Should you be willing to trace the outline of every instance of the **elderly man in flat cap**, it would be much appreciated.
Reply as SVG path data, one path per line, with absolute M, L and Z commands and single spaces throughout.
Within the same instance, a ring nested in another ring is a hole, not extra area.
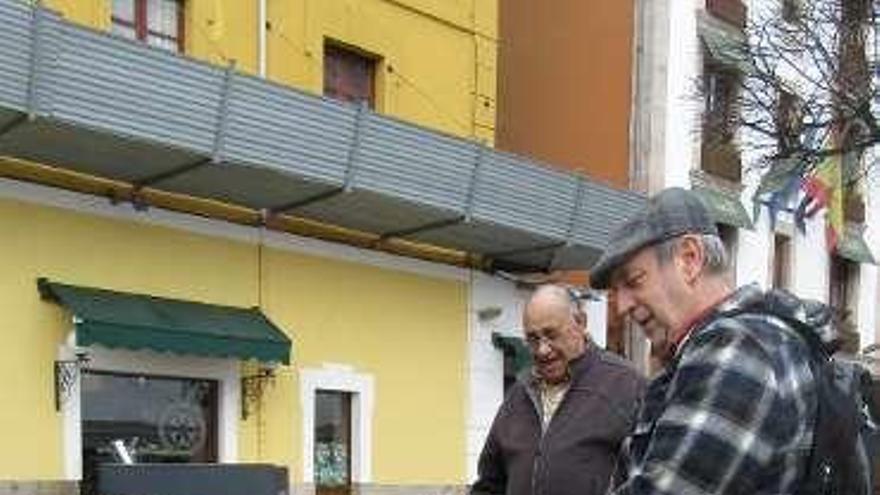
M 625 444 L 629 464 L 614 494 L 798 494 L 806 475 L 816 417 L 816 382 L 810 369 L 808 347 L 790 326 L 791 318 L 806 317 L 796 303 L 786 315 L 757 311 L 767 296 L 756 284 L 734 289 L 730 284 L 728 257 L 709 212 L 699 199 L 689 190 L 673 188 L 658 193 L 634 217 L 617 229 L 608 248 L 590 273 L 593 288 L 614 290 L 615 311 L 639 324 L 667 365 L 648 387 L 634 431 Z

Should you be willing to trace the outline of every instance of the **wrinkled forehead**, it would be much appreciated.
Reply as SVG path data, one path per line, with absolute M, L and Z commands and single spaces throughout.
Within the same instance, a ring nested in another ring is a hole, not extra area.
M 650 245 L 644 247 L 637 251 L 613 270 L 610 276 L 610 288 L 613 290 L 617 288 L 627 280 L 632 277 L 637 275 L 641 272 L 651 270 L 657 266 L 657 258 L 655 254 L 656 245 Z
M 566 297 L 560 298 L 551 298 L 533 299 L 527 305 L 523 314 L 523 326 L 525 330 L 532 329 L 544 328 L 552 326 L 558 326 L 568 322 L 572 315 L 574 309 L 570 300 Z

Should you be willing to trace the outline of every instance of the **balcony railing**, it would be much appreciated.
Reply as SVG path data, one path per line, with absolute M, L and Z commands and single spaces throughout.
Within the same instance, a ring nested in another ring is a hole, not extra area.
M 545 270 L 589 267 L 607 244 L 611 230 L 645 202 L 640 194 L 615 189 L 509 154 L 360 108 L 323 98 L 226 68 L 204 63 L 70 23 L 53 12 L 19 0 L 0 0 L 0 154 L 50 165 L 132 185 L 218 201 L 282 217 L 303 218 L 376 236 L 380 240 L 401 239 L 477 255 L 501 269 Z

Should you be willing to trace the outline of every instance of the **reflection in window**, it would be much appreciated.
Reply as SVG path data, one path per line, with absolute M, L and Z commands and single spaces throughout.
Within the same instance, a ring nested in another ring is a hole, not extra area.
M 318 494 L 350 494 L 351 474 L 351 394 L 346 392 L 318 390 L 315 399 L 315 426 L 314 469 L 316 490 Z
M 183 25 L 182 4 L 181 0 L 112 0 L 111 32 L 126 38 L 139 40 L 153 46 L 175 52 L 182 51 L 183 43 Z
M 374 58 L 353 50 L 333 44 L 327 43 L 324 48 L 324 96 L 355 104 L 365 104 L 371 108 L 375 108 L 375 90 L 374 85 L 377 60 Z
M 217 403 L 218 385 L 216 381 L 206 380 L 108 373 L 85 371 L 82 376 L 81 391 L 83 482 L 83 494 L 93 494 L 95 467 L 100 463 L 119 462 L 112 445 L 114 440 L 121 440 L 136 462 L 149 463 L 162 463 L 217 462 Z

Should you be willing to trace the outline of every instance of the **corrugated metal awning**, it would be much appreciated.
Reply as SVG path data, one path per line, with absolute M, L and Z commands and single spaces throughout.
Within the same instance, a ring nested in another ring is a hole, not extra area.
M 526 270 L 588 268 L 606 245 L 611 230 L 645 202 L 641 195 L 608 187 L 485 146 L 247 75 L 69 23 L 50 11 L 13 0 L 0 0 L 0 64 L 5 70 L 0 82 L 0 154 L 144 187 L 204 198 L 280 215 L 298 217 L 373 234 L 381 238 L 407 239 L 476 254 L 492 260 L 495 266 Z
M 726 191 L 709 187 L 694 187 L 693 190 L 703 202 L 713 216 L 715 222 L 740 228 L 752 230 L 753 226 L 750 216 L 736 195 Z

